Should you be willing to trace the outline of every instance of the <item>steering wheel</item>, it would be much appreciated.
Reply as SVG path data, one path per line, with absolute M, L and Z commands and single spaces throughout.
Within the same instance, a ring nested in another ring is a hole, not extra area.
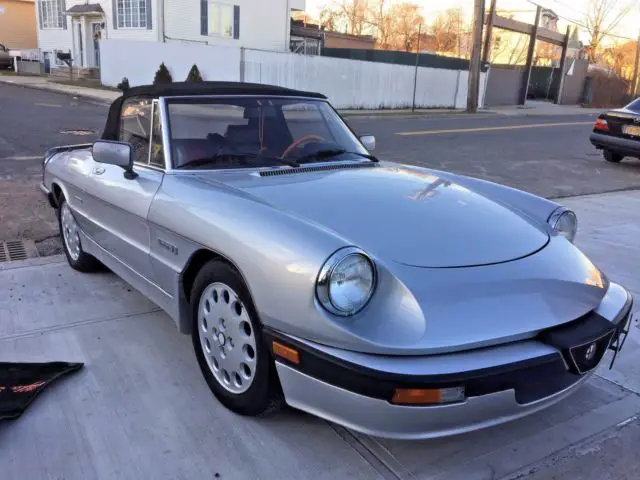
M 297 148 L 299 148 L 305 144 L 311 141 L 325 141 L 325 139 L 317 135 L 305 135 L 292 143 L 292 144 L 285 149 L 281 157 L 283 160 L 292 151 Z

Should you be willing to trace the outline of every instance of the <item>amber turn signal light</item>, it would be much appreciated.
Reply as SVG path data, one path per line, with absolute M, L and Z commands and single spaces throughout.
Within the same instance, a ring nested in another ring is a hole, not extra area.
M 300 362 L 299 352 L 292 348 L 286 346 L 278 342 L 272 341 L 272 347 L 273 353 L 277 356 L 281 357 L 295 364 L 299 364 Z
M 449 403 L 463 401 L 465 397 L 464 391 L 464 387 L 451 387 L 453 388 L 433 389 L 395 389 L 392 401 L 393 404 L 416 405 L 428 405 Z

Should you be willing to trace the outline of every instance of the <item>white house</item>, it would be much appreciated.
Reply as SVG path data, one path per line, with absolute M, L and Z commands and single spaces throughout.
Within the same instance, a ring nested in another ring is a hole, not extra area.
M 274 51 L 285 51 L 289 50 L 291 11 L 305 10 L 305 0 L 44 0 L 36 0 L 38 28 L 38 43 L 47 70 L 64 65 L 57 57 L 56 52 L 70 52 L 75 66 L 82 68 L 95 68 L 100 66 L 100 39 L 120 39 L 165 42 L 183 41 L 214 45 L 226 45 Z

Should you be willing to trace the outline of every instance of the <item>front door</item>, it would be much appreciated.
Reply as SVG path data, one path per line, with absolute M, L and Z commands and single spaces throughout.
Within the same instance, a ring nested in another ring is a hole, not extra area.
M 151 203 L 162 182 L 164 172 L 149 165 L 152 108 L 150 100 L 132 100 L 125 101 L 122 110 L 121 124 L 119 140 L 133 144 L 136 178 L 130 179 L 125 178 L 124 171 L 121 167 L 93 162 L 89 176 L 88 189 L 86 193 L 85 207 L 91 223 L 88 234 L 98 244 L 135 272 L 149 280 L 154 279 L 150 258 L 150 233 L 147 217 Z
M 73 61 L 75 66 L 80 67 L 84 67 L 84 51 L 85 49 L 83 21 L 80 19 L 73 19 L 73 27 L 75 39 L 75 53 Z
M 93 44 L 93 67 L 98 68 L 100 67 L 100 50 L 101 28 L 101 22 L 92 22 L 91 25 Z

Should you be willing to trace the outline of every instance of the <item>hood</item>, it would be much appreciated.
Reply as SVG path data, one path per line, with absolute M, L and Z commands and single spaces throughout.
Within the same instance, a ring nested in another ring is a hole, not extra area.
M 264 176 L 243 174 L 217 176 L 216 180 L 221 181 L 273 206 L 323 226 L 377 257 L 409 266 L 438 268 L 474 266 L 501 263 L 525 257 L 543 248 L 550 239 L 546 231 L 507 207 L 457 184 L 439 177 L 429 170 L 380 164 L 369 168 L 351 168 Z

